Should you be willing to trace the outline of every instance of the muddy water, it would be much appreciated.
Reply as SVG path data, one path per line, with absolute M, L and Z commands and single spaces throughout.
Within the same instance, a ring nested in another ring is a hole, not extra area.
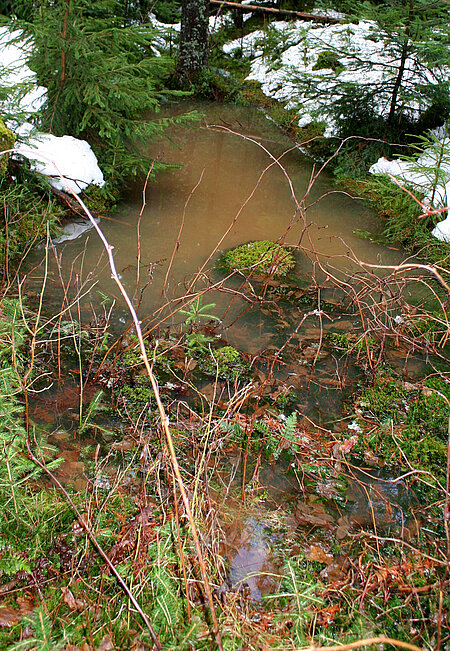
M 312 283 L 312 249 L 317 250 L 322 261 L 341 274 L 350 273 L 356 269 L 347 256 L 352 250 L 360 260 L 373 263 L 398 264 L 402 253 L 354 236 L 355 229 L 377 232 L 382 228 L 379 219 L 359 202 L 338 191 L 326 171 L 309 188 L 314 169 L 313 164 L 260 112 L 248 108 L 207 104 L 185 104 L 171 109 L 176 114 L 195 108 L 205 115 L 198 129 L 173 129 L 170 140 L 152 145 L 151 155 L 181 167 L 159 175 L 156 182 L 149 187 L 143 208 L 142 185 L 135 184 L 110 220 L 102 220 L 102 230 L 113 247 L 117 267 L 127 291 L 135 298 L 141 320 L 150 319 L 167 301 L 183 295 L 193 276 L 212 255 L 196 288 L 202 288 L 222 277 L 214 266 L 222 250 L 252 240 L 281 238 L 289 245 L 303 244 L 296 271 L 300 285 L 306 286 Z M 282 485 L 281 473 L 275 467 L 273 477 L 261 482 L 267 486 L 273 509 L 256 509 L 243 513 L 240 501 L 234 511 L 231 505 L 226 553 L 230 566 L 229 582 L 235 585 L 246 583 L 252 597 L 256 598 L 276 588 L 279 568 L 270 550 L 280 536 L 295 535 L 298 526 L 308 526 L 313 540 L 316 530 L 328 531 L 340 527 L 345 537 L 351 518 L 357 520 L 360 512 L 369 513 L 366 493 L 350 487 L 348 495 L 348 514 L 329 515 L 308 496 L 298 503 L 298 485 L 285 487 L 283 500 L 297 500 L 291 521 L 280 531 L 274 516 L 272 528 L 267 523 L 280 506 L 280 499 L 273 495 Z M 79 291 L 81 312 L 88 318 L 108 296 L 117 300 L 111 327 L 119 332 L 130 320 L 111 278 L 102 245 L 92 230 L 71 241 L 57 243 L 49 258 L 49 273 L 46 290 L 46 306 L 49 312 L 59 308 L 63 299 L 62 283 L 68 284 L 70 297 Z M 257 307 L 250 310 L 235 324 L 236 317 L 247 304 L 238 297 L 226 314 L 222 331 L 227 340 L 244 351 L 254 353 L 271 346 L 279 346 L 288 331 L 293 331 L 298 313 L 286 318 L 286 328 L 280 330 L 279 319 Z M 303 412 L 314 403 L 318 409 L 329 409 L 333 398 L 342 394 L 341 371 L 336 367 L 335 391 L 319 395 L 316 385 L 306 381 L 306 366 L 316 355 L 316 349 L 305 347 L 286 361 L 285 374 L 299 397 L 299 409 Z M 214 291 L 204 299 L 204 304 L 216 303 L 206 311 L 222 317 L 230 301 L 230 294 Z M 312 560 L 323 554 L 331 568 L 335 560 L 326 552 L 326 535 L 311 546 Z M 43 251 L 36 251 L 30 265 L 30 282 L 38 289 L 43 269 L 36 266 Z M 311 313 L 300 336 L 317 336 L 318 317 Z M 184 223 L 174 259 L 164 287 L 167 270 L 183 219 Z M 298 212 L 291 190 L 300 202 L 305 196 L 305 222 Z M 317 360 L 316 375 L 320 376 L 321 370 L 337 361 Z M 351 333 L 354 324 L 344 316 L 340 330 Z M 284 171 L 274 164 L 269 152 L 283 163 Z M 181 323 L 186 317 L 178 313 L 171 321 Z M 386 500 L 381 496 L 379 509 L 383 510 Z M 213 253 L 218 243 L 225 234 L 217 252 Z M 379 497 L 379 481 L 375 480 Z M 57 255 L 60 268 L 54 263 Z M 158 312 L 155 321 L 163 314 Z
M 344 576 L 346 559 L 344 549 L 359 529 L 374 530 L 383 535 L 388 532 L 407 540 L 415 536 L 420 523 L 414 517 L 415 497 L 402 481 L 393 480 L 386 471 L 377 469 L 349 467 L 339 478 L 331 476 L 324 480 L 306 486 L 302 479 L 302 472 L 293 472 L 287 460 L 266 464 L 259 473 L 259 483 L 254 493 L 248 496 L 248 501 L 244 506 L 240 497 L 239 458 L 231 461 L 238 470 L 235 491 L 224 503 L 223 528 L 225 539 L 222 551 L 229 564 L 229 572 L 226 584 L 221 588 L 242 591 L 257 601 L 278 590 L 284 573 L 283 566 L 289 559 L 286 555 L 286 539 L 291 540 L 290 552 L 293 560 L 300 554 L 321 564 L 321 577 L 323 581 L 338 580 Z M 336 543 L 342 545 L 341 551 L 337 550 Z
M 203 265 L 231 225 L 236 222 L 205 269 L 212 282 L 221 278 L 213 266 L 221 251 L 251 240 L 284 238 L 285 243 L 295 245 L 300 242 L 305 248 L 298 256 L 297 274 L 305 285 L 311 282 L 312 265 L 308 256 L 313 248 L 320 252 L 322 260 L 341 271 L 353 269 L 346 256 L 352 250 L 361 259 L 369 262 L 398 263 L 401 253 L 355 236 L 353 230 L 360 229 L 375 232 L 380 230 L 380 220 L 359 202 L 351 199 L 335 189 L 326 170 L 308 191 L 314 165 L 297 149 L 284 154 L 293 144 L 260 112 L 249 108 L 209 104 L 181 104 L 171 109 L 172 113 L 179 113 L 196 108 L 205 115 L 198 129 L 173 129 L 168 140 L 152 145 L 151 154 L 158 158 L 181 167 L 159 175 L 156 182 L 149 187 L 142 215 L 142 185 L 134 185 L 112 218 L 117 221 L 102 220 L 102 229 L 113 247 L 117 266 L 127 290 L 141 300 L 139 310 L 141 318 L 148 318 L 169 299 L 183 294 L 191 278 Z M 114 318 L 119 329 L 129 318 L 110 276 L 102 246 L 96 235 L 91 231 L 74 240 L 55 244 L 64 280 L 71 283 L 72 293 L 86 283 L 94 286 L 81 300 L 82 308 L 87 314 L 106 294 L 119 300 Z M 259 310 L 250 310 L 238 326 L 228 333 L 230 342 L 253 352 L 268 344 L 275 333 Z M 47 302 L 57 307 L 61 300 L 60 277 L 51 255 Z M 281 160 L 299 202 L 306 196 L 305 221 L 298 213 L 289 183 L 284 173 L 265 150 Z M 215 314 L 221 317 L 231 297 L 214 292 L 203 303 L 216 303 Z M 184 214 L 184 226 L 163 297 L 162 287 Z M 237 299 L 225 318 L 224 327 L 233 322 L 243 305 Z M 140 269 L 137 284 L 138 229 L 140 233 Z M 37 252 L 31 263 L 35 264 L 42 253 Z M 223 128 L 239 132 L 245 139 Z

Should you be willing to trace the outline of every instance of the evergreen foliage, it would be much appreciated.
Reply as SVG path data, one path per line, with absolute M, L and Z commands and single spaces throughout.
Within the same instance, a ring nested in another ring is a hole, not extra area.
M 58 231 L 57 222 L 66 213 L 52 194 L 47 181 L 45 177 L 31 172 L 28 168 L 17 165 L 14 168 L 16 179 L 13 183 L 7 174 L 0 179 L 0 193 L 2 200 L 0 207 L 0 267 L 7 266 L 9 262 L 16 259 L 26 248 L 40 239 L 45 237 L 48 227 L 51 235 L 55 235 Z
M 10 517 L 14 519 L 18 511 L 18 503 L 23 500 L 24 482 L 29 480 L 40 472 L 28 457 L 27 450 L 27 437 L 23 421 L 23 408 L 19 401 L 22 391 L 22 381 L 25 365 L 21 350 L 25 340 L 26 330 L 22 315 L 21 303 L 17 300 L 7 300 L 3 299 L 1 304 L 0 325 L 0 460 L 0 497 L 2 505 L 2 518 L 3 526 L 8 522 Z M 55 467 L 55 462 L 51 462 L 49 468 Z
M 144 151 L 145 143 L 154 137 L 163 135 L 168 124 L 186 122 L 188 117 L 149 119 L 149 114 L 159 110 L 161 100 L 169 96 L 164 84 L 173 68 L 171 59 L 161 54 L 155 43 L 155 34 L 150 26 L 125 25 L 117 0 L 101 0 L 94 5 L 84 0 L 58 0 L 39 15 L 30 28 L 35 46 L 28 65 L 37 73 L 39 83 L 48 88 L 47 100 L 42 110 L 40 127 L 57 135 L 68 134 L 85 139 L 90 143 L 99 160 L 107 182 L 116 184 L 128 176 L 147 172 L 153 165 L 153 170 L 161 169 L 162 163 L 152 161 Z
M 396 140 L 405 133 L 418 132 L 442 124 L 450 112 L 448 69 L 450 62 L 449 49 L 450 39 L 448 29 L 448 4 L 442 0 L 435 2 L 428 0 L 386 0 L 375 4 L 367 2 L 351 8 L 354 22 L 364 19 L 372 21 L 370 40 L 383 43 L 383 57 L 378 60 L 372 56 L 365 58 L 364 51 L 353 47 L 330 48 L 319 55 L 319 60 L 313 69 L 317 71 L 317 75 L 304 77 L 296 74 L 295 70 L 290 71 L 289 83 L 293 77 L 301 94 L 317 100 L 322 116 L 325 107 L 331 121 L 336 125 L 338 134 L 343 137 L 359 135 Z M 322 59 L 326 54 L 327 66 L 336 73 L 325 78 L 319 71 L 324 67 Z M 341 62 L 346 67 L 343 75 L 340 67 Z M 373 76 L 373 72 L 381 70 L 382 74 Z M 353 31 L 350 24 L 347 30 Z

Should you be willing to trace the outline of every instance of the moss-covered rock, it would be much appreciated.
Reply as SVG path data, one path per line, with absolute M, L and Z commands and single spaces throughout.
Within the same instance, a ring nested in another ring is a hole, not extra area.
M 276 243 L 271 241 L 256 241 L 244 244 L 228 251 L 222 256 L 222 265 L 226 271 L 240 270 L 241 271 L 253 268 L 256 274 L 280 276 L 284 276 L 295 267 L 295 259 L 291 250 Z
M 7 169 L 8 161 L 8 154 L 1 154 L 4 152 L 12 148 L 15 140 L 15 136 L 5 125 L 1 117 L 0 118 L 0 180 L 5 174 Z
M 233 381 L 239 377 L 244 377 L 248 371 L 248 365 L 244 360 L 240 352 L 232 346 L 224 346 L 212 351 L 212 356 L 199 358 L 199 366 L 204 373 L 208 375 L 217 376 L 220 378 Z

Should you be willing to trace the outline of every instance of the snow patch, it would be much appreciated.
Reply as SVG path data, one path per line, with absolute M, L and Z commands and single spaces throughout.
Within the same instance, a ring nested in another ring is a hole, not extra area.
M 47 89 L 37 85 L 35 73 L 27 66 L 26 61 L 29 49 L 29 42 L 22 39 L 22 33 L 18 31 L 11 31 L 6 27 L 0 27 L 0 76 L 2 87 L 7 93 L 7 98 L 0 107 L 3 112 L 31 114 L 39 110 L 45 100 Z
M 57 137 L 50 134 L 39 134 L 28 139 L 28 144 L 18 143 L 14 149 L 17 153 L 29 159 L 33 169 L 49 177 L 51 185 L 56 189 L 64 191 L 70 190 L 78 194 L 90 184 L 94 184 L 100 186 L 104 185 L 103 175 L 98 165 L 96 156 L 87 142 L 70 136 Z
M 344 82 L 352 82 L 369 88 L 376 83 L 380 89 L 397 76 L 399 62 L 389 51 L 382 39 L 376 35 L 376 22 L 362 20 L 357 23 L 343 23 L 324 26 L 299 20 L 295 22 L 275 21 L 270 24 L 270 30 L 253 32 L 241 39 L 237 39 L 223 46 L 226 54 L 242 47 L 243 56 L 252 57 L 251 71 L 247 79 L 259 82 L 264 94 L 282 102 L 287 102 L 286 108 L 296 110 L 299 117 L 299 126 L 305 126 L 314 119 L 326 123 L 326 136 L 333 136 L 336 131 L 330 107 L 341 96 L 338 85 Z M 420 85 L 426 81 L 434 83 L 450 79 L 450 71 L 447 67 L 432 71 L 424 70 L 420 62 L 408 59 L 403 81 L 410 86 Z M 329 69 L 313 70 L 321 52 L 330 50 L 337 53 L 342 70 L 334 71 Z M 390 105 L 390 93 L 378 89 L 374 98 L 376 112 L 382 116 L 388 116 Z M 308 96 L 302 91 L 298 80 L 309 82 L 314 91 L 314 97 Z M 412 119 L 425 107 L 411 102 L 407 109 Z M 275 53 L 277 48 L 283 50 L 279 54 Z
M 434 135 L 441 145 L 428 148 L 414 161 L 394 160 L 390 161 L 385 158 L 381 158 L 369 168 L 369 172 L 373 174 L 388 174 L 396 178 L 401 185 L 408 185 L 417 194 L 424 195 L 423 203 L 432 208 L 448 208 L 450 204 L 450 139 L 445 128 L 434 130 Z M 445 220 L 437 224 L 431 234 L 441 241 L 450 241 L 450 214 Z
M 78 221 L 74 221 L 67 224 L 63 227 L 63 231 L 62 235 L 52 241 L 56 244 L 59 244 L 76 239 L 86 232 L 92 229 L 93 225 L 91 221 L 87 219 L 87 220 Z M 101 220 L 96 219 L 97 223 Z

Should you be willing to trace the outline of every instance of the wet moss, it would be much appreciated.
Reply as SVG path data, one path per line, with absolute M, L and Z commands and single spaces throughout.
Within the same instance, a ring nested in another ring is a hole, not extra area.
M 222 258 L 222 265 L 226 271 L 233 271 L 235 270 L 244 271 L 253 269 L 257 274 L 278 276 L 277 277 L 284 276 L 295 267 L 295 259 L 291 250 L 274 242 L 265 240 L 246 243 L 226 252 Z
M 449 384 L 439 378 L 432 378 L 415 385 L 405 385 L 390 372 L 385 371 L 376 378 L 373 387 L 366 389 L 358 400 L 357 408 L 363 419 L 377 422 L 377 426 L 368 436 L 362 432 L 360 439 L 360 447 L 364 450 L 368 447 L 384 457 L 387 462 L 404 463 L 405 459 L 416 467 L 429 471 L 442 478 L 442 472 L 446 465 L 450 390 Z
M 0 180 L 6 173 L 8 162 L 8 153 L 2 153 L 12 148 L 14 144 L 15 138 L 14 134 L 6 127 L 1 117 L 0 118 Z
M 219 377 L 227 380 L 234 381 L 239 377 L 246 374 L 248 370 L 248 365 L 244 360 L 240 352 L 235 348 L 231 346 L 224 346 L 212 351 L 212 355 L 208 358 L 202 357 L 198 360 L 200 369 L 206 374 Z

